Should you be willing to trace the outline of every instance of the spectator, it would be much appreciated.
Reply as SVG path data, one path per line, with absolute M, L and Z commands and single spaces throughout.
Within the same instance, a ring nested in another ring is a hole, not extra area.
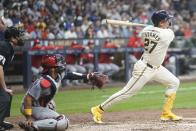
M 41 32 L 38 26 L 36 26 L 34 32 L 33 30 L 30 34 L 33 39 L 42 38 L 41 35 L 42 37 Z
M 81 73 L 85 73 L 86 72 L 85 68 L 80 65 L 79 66 L 80 62 L 79 64 L 80 58 L 81 53 L 77 53 L 75 54 L 71 54 L 66 56 L 66 60 L 67 64 L 72 64 L 72 67 L 74 64 L 74 68 L 75 67 L 77 72 Z M 84 50 L 84 46 L 81 45 L 74 41 L 74 43 L 73 41 L 69 49 L 74 49 L 82 51 Z
M 175 32 L 175 35 L 178 36 L 184 36 L 184 28 L 182 26 L 178 27 L 177 25 L 176 29 L 177 28 Z
M 32 61 L 32 71 L 33 75 L 32 73 L 33 77 L 33 80 L 31 81 L 34 81 L 42 70 L 41 65 L 41 63 L 42 55 L 34 55 L 31 57 Z M 35 39 L 33 43 L 33 47 L 30 49 L 33 51 L 38 51 L 44 49 L 40 44 L 40 41 L 37 39 Z
M 65 33 L 65 35 L 66 39 L 73 38 L 77 38 L 77 34 L 76 33 L 75 28 L 72 24 L 69 29 L 68 27 L 68 29 Z
M 186 39 L 190 39 L 192 36 L 192 29 L 190 28 L 190 24 L 185 22 L 184 25 L 184 36 Z
M 105 38 L 109 37 L 109 33 L 107 29 L 107 26 L 105 25 L 101 25 L 100 30 L 98 30 L 97 35 L 98 38 Z
M 67 70 L 71 72 L 73 72 L 86 73 L 86 71 L 85 66 L 84 68 L 81 64 L 80 66 L 80 61 L 81 53 L 74 52 L 73 54 L 67 54 L 65 57 L 65 61 L 67 65 L 66 66 Z M 79 44 L 75 41 L 74 40 L 68 49 L 69 50 L 78 50 L 83 51 L 84 49 L 84 47 Z M 73 84 L 77 85 L 79 84 L 77 80 L 73 82 L 75 83 Z M 68 81 L 64 82 L 68 85 L 71 83 Z
M 93 53 L 90 52 L 90 50 L 94 48 L 94 42 L 90 40 L 89 40 L 88 44 L 85 48 L 85 53 L 81 54 L 80 64 L 84 66 L 89 74 L 89 72 L 92 72 L 94 71 L 94 66 L 93 61 L 94 63 L 94 57 Z
M 163 63 L 164 67 L 166 67 L 172 74 L 176 75 L 177 71 L 176 73 L 176 57 L 175 56 L 171 56 L 168 54 L 167 54 L 165 59 Z
M 131 17 L 133 22 L 149 24 L 149 17 L 154 10 L 163 9 L 169 10 L 174 13 L 179 15 L 181 18 L 181 22 L 177 22 L 176 26 L 182 26 L 182 22 L 186 22 L 188 22 L 191 28 L 195 33 L 194 23 L 194 16 L 196 9 L 195 5 L 195 1 L 191 0 L 188 1 L 184 0 L 168 0 L 163 0 L 159 1 L 155 0 L 149 1 L 142 0 L 136 1 L 137 0 L 131 1 L 122 1 L 96 0 L 93 2 L 90 1 L 86 2 L 75 1 L 67 2 L 69 1 L 47 0 L 48 1 L 42 0 L 32 1 L 30 0 L 22 2 L 17 2 L 13 0 L 9 0 L 9 2 L 5 1 L 1 2 L 3 3 L 0 7 L 0 13 L 3 14 L 6 19 L 8 25 L 12 25 L 16 23 L 20 20 L 24 23 L 28 21 L 35 22 L 35 25 L 41 26 L 41 31 L 44 27 L 46 29 L 51 28 L 47 25 L 53 25 L 57 27 L 63 22 L 68 23 L 74 23 L 74 24 L 70 32 L 70 27 L 66 32 L 67 38 L 76 38 L 77 35 L 75 35 L 75 26 L 79 27 L 82 33 L 78 34 L 84 34 L 86 30 L 90 23 L 94 24 L 95 27 L 96 37 L 102 37 L 100 38 L 109 37 L 119 37 L 123 36 L 128 37 L 128 33 L 126 28 L 121 28 L 113 27 L 105 26 L 107 27 L 100 27 L 102 19 L 106 18 L 123 20 L 127 20 Z M 37 30 L 30 25 L 31 28 L 25 26 L 28 31 L 30 30 L 29 34 L 30 33 Z M 105 32 L 109 32 L 104 34 L 101 30 L 105 28 Z M 61 28 L 56 28 L 58 33 Z M 81 38 L 83 35 L 79 35 Z M 94 3 L 99 3 L 98 5 Z M 124 33 L 117 33 L 122 32 Z
M 4 32 L 6 28 L 6 26 L 3 20 L 4 19 L 0 19 L 0 40 L 4 40 Z
M 80 26 L 76 26 L 75 29 L 76 27 L 76 32 L 77 38 L 84 38 L 84 33 L 82 31 Z
M 104 71 L 100 71 L 108 75 L 109 76 L 111 76 L 116 73 L 120 70 L 118 65 L 114 64 L 113 62 L 114 58 L 114 54 L 113 53 L 105 52 L 104 53 L 100 53 L 99 60 L 100 65 L 102 68 L 102 66 L 104 67 Z M 106 40 L 102 47 L 103 48 L 114 49 L 119 47 L 113 43 L 109 40 Z
M 64 26 L 62 22 L 59 26 L 59 30 L 57 34 L 57 39 L 65 39 L 66 38 L 65 33 Z
M 144 46 L 144 44 L 139 36 L 139 29 L 136 29 L 133 33 L 133 35 L 129 37 L 129 40 L 127 46 L 133 48 L 139 48 Z M 133 55 L 136 59 L 139 59 L 140 58 L 142 53 L 140 52 L 134 52 Z
M 141 39 L 138 35 L 139 35 L 139 29 L 135 29 L 135 31 L 134 31 L 132 36 L 129 37 L 129 41 L 128 42 L 127 47 L 134 48 L 140 48 L 144 46 L 144 44 Z M 133 67 L 135 63 L 135 61 L 136 63 L 138 59 L 141 58 L 142 52 L 133 52 L 132 54 L 131 52 L 128 58 L 130 69 L 129 67 L 130 71 L 129 71 L 130 73 L 128 74 L 132 74 Z
M 90 39 L 94 38 L 95 37 L 95 33 L 93 25 L 92 24 L 90 25 L 89 26 L 86 31 L 85 34 L 85 38 Z

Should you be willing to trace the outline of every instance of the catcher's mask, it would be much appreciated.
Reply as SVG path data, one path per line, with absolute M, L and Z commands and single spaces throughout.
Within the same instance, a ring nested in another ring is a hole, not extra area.
M 8 27 L 6 28 L 4 36 L 5 36 L 5 40 L 6 40 L 10 41 L 12 37 L 16 39 L 17 39 L 17 41 L 16 45 L 19 46 L 23 46 L 25 42 L 24 41 L 29 38 L 29 37 L 26 32 L 22 30 L 12 26 L 10 27 Z
M 58 54 L 54 55 L 47 55 L 42 57 L 41 66 L 42 64 L 43 69 L 42 73 L 47 73 L 50 68 L 57 68 L 57 72 L 59 73 L 63 73 L 61 72 L 65 71 L 65 67 L 66 63 L 65 64 L 64 57 L 61 55 Z

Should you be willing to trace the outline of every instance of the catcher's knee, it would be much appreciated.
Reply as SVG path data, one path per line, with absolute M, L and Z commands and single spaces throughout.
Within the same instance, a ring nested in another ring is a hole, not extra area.
M 47 109 L 48 108 L 54 111 L 56 110 L 56 105 L 54 101 L 55 100 L 51 100 L 47 105 Z
M 68 118 L 63 115 L 60 115 L 57 119 L 56 130 L 59 131 L 63 130 L 68 129 L 69 125 L 69 121 Z
M 33 122 L 33 126 L 39 131 L 46 130 L 48 130 L 63 131 L 67 129 L 68 129 L 69 125 L 69 121 L 68 118 L 67 118 L 63 115 L 62 115 L 58 116 L 58 117 L 54 119 L 50 118 L 51 119 L 38 120 Z

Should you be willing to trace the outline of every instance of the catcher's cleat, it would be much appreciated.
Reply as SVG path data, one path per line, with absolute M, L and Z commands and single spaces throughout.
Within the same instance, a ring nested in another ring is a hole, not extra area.
M 96 106 L 91 108 L 91 114 L 92 112 L 94 122 L 99 124 L 103 123 L 101 119 L 102 119 L 103 110 L 101 110 L 99 106 Z
M 183 119 L 183 117 L 175 115 L 174 113 L 170 112 L 171 113 L 163 114 L 162 114 L 160 118 L 162 122 L 163 121 L 179 121 Z
M 19 122 L 18 124 L 20 128 L 24 130 L 25 131 L 37 131 L 37 129 L 32 126 L 28 125 L 27 125 L 23 122 Z

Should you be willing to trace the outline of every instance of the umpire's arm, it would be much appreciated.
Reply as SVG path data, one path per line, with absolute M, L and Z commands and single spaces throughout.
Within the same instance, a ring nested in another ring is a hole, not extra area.
M 6 89 L 6 83 L 5 85 L 4 74 L 3 67 L 4 66 L 0 65 L 0 88 Z
M 7 88 L 4 77 L 4 72 L 3 67 L 4 66 L 0 65 L 0 86 L 1 90 L 2 88 L 8 93 L 11 95 L 13 95 L 13 91 Z

